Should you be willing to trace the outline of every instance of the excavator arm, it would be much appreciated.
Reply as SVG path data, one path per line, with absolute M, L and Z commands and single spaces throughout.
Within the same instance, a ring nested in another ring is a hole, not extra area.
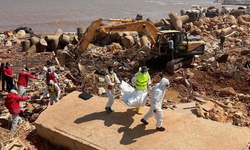
M 80 52 L 82 52 L 86 49 L 90 42 L 92 42 L 98 33 L 103 32 L 116 32 L 133 31 L 142 32 L 146 34 L 155 48 L 156 43 L 155 39 L 157 38 L 159 30 L 151 23 L 147 21 L 141 20 L 136 21 L 132 22 L 132 20 L 128 19 L 122 20 L 124 19 L 110 19 L 107 21 L 123 22 L 121 23 L 112 25 L 102 26 L 101 27 L 101 22 L 104 20 L 100 18 L 101 19 L 98 19 L 94 20 L 86 30 L 79 42 L 78 44 L 80 48 Z

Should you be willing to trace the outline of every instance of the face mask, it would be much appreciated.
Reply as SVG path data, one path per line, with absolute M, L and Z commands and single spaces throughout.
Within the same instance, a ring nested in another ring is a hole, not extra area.
M 110 71 L 111 74 L 115 73 L 113 72 L 115 71 Z
M 51 75 L 51 72 L 49 72 L 49 75 Z

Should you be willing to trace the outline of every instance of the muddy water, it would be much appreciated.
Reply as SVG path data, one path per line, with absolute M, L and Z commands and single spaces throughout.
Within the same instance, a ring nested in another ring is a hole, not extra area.
M 153 18 L 157 20 L 164 18 L 169 18 L 168 16 L 169 12 L 175 12 L 180 13 L 180 9 L 188 9 L 192 5 L 200 5 L 204 7 L 212 6 L 221 7 L 220 4 L 214 3 L 212 4 L 213 0 L 148 0 L 72 0 L 17 0 L 0 0 L 1 3 L 0 8 L 0 30 L 3 31 L 11 29 L 15 29 L 20 26 L 28 26 L 32 28 L 36 33 L 47 32 L 54 32 L 57 28 L 61 28 L 64 31 L 76 31 L 76 28 L 81 26 L 86 27 L 96 18 L 130 18 L 135 17 L 137 13 L 143 14 L 144 18 Z
M 182 99 L 177 96 L 179 96 L 179 92 L 178 92 L 174 90 L 167 90 L 165 94 L 164 99 L 173 101 L 179 103 L 181 100 Z

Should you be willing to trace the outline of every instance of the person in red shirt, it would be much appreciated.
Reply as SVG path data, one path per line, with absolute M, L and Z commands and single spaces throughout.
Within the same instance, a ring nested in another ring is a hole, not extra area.
M 24 96 L 24 94 L 25 94 L 28 83 L 28 79 L 30 78 L 37 79 L 39 78 L 32 75 L 28 72 L 29 70 L 26 66 L 19 74 L 18 83 L 17 81 L 18 89 L 18 95 L 20 96 Z
M 5 78 L 4 72 L 5 64 L 3 63 L 1 63 L 0 73 L 0 77 L 2 82 L 2 91 L 5 91 L 6 87 L 5 89 L 5 81 L 6 83 Z
M 43 75 L 42 82 L 46 79 L 46 85 L 48 85 L 50 80 L 51 80 L 55 83 L 57 83 L 58 77 L 58 76 L 54 71 L 53 72 L 51 68 L 48 68 L 47 72 Z
M 17 124 L 19 124 L 23 122 L 21 116 L 20 118 L 19 114 L 21 110 L 20 109 L 19 101 L 24 101 L 30 99 L 30 97 L 29 96 L 23 97 L 21 97 L 17 95 L 17 91 L 13 89 L 12 89 L 8 95 L 7 96 L 5 100 L 5 106 L 9 111 L 11 115 L 12 113 L 12 117 L 13 121 L 12 119 L 11 131 L 15 130 Z
M 7 85 L 7 90 L 9 93 L 12 88 L 13 90 L 13 77 L 12 66 L 10 66 L 9 62 L 6 62 L 6 66 L 3 70 L 5 77 L 5 78 Z

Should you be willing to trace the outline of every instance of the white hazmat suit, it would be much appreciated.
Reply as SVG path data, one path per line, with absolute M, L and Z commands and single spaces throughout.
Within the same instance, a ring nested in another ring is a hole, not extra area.
M 107 75 L 105 76 L 105 80 L 109 86 L 115 86 L 115 84 L 116 82 L 116 84 L 120 84 L 120 82 L 117 76 L 114 72 L 110 73 L 108 70 L 108 68 L 106 71 Z M 115 89 L 116 88 L 110 89 L 105 88 L 106 93 L 109 99 L 106 105 L 106 107 L 110 108 L 113 104 L 114 103 Z M 112 81 L 110 79 L 109 75 L 114 75 L 114 76 L 115 83 L 112 83 Z
M 145 124 L 149 124 L 146 121 L 146 120 L 154 115 L 155 119 L 157 120 L 156 127 L 158 128 L 162 128 L 163 116 L 162 106 L 162 102 L 164 98 L 165 92 L 167 88 L 168 85 L 170 84 L 168 79 L 164 78 L 162 78 L 160 82 L 155 85 L 150 91 L 151 94 L 152 92 L 152 96 L 150 102 L 151 104 L 150 109 L 146 115 L 145 115 L 141 121 Z

